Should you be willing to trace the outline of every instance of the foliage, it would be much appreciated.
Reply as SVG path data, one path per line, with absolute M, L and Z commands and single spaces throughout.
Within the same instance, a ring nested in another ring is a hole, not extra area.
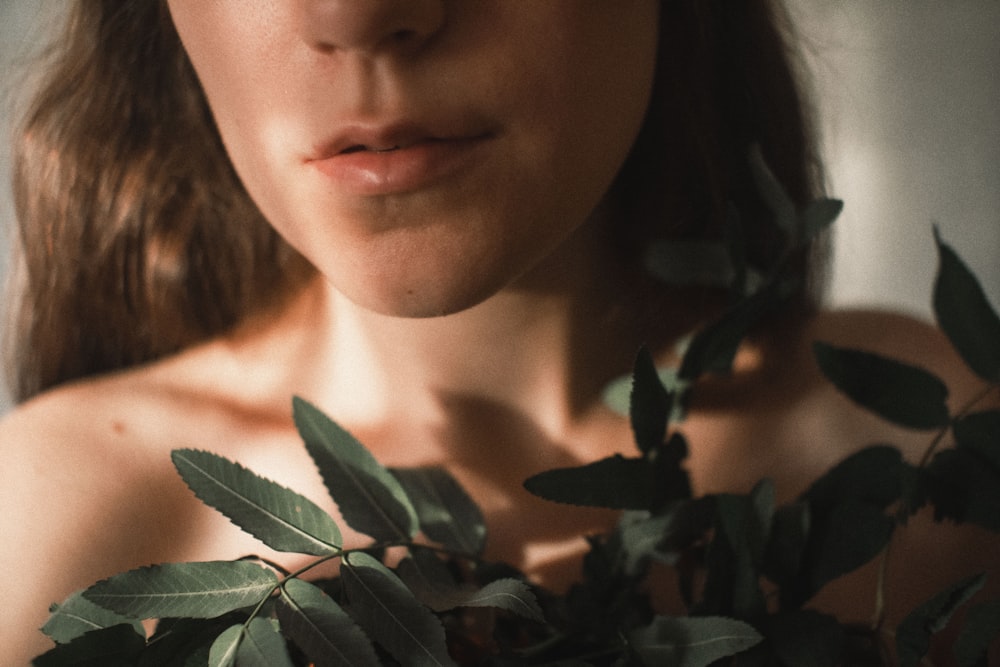
M 684 465 L 688 444 L 678 425 L 699 377 L 729 370 L 739 341 L 791 291 L 780 262 L 767 276 L 739 264 L 738 256 L 706 245 L 699 252 L 721 264 L 730 286 L 742 297 L 723 317 L 693 337 L 678 371 L 663 373 L 644 350 L 636 360 L 627 404 L 636 446 L 634 457 L 617 456 L 574 468 L 549 471 L 525 481 L 530 492 L 557 502 L 624 510 L 613 533 L 590 538 L 583 580 L 562 597 L 532 586 L 519 571 L 482 560 L 486 530 L 481 512 L 448 472 L 435 468 L 391 470 L 380 465 L 359 442 L 306 401 L 293 400 L 294 421 L 346 525 L 372 540 L 362 547 L 346 547 L 334 519 L 304 497 L 213 453 L 175 450 L 173 464 L 196 495 L 271 548 L 311 555 L 311 564 L 293 573 L 253 557 L 236 562 L 162 564 L 113 576 L 55 606 L 44 630 L 58 645 L 35 661 L 37 665 L 351 665 L 576 665 L 700 667 L 738 656 L 738 665 L 833 666 L 852 659 L 859 643 L 863 654 L 879 657 L 884 637 L 880 612 L 872 628 L 854 628 L 804 606 L 829 583 L 880 556 L 913 513 L 930 504 L 938 520 L 968 521 L 1000 532 L 1000 411 L 977 411 L 977 401 L 952 414 L 943 382 L 927 371 L 867 352 L 816 343 L 816 359 L 826 376 L 851 399 L 894 423 L 933 433 L 923 461 L 912 465 L 889 443 L 865 447 L 828 471 L 792 503 L 776 506 L 773 485 L 764 479 L 750 493 L 694 497 Z M 1000 387 L 1000 322 L 968 268 L 938 236 L 941 263 L 933 298 L 940 327 L 984 385 L 980 400 Z M 951 586 L 919 607 L 896 629 L 896 650 L 902 667 L 919 664 L 936 632 L 963 606 L 969 607 L 955 650 L 957 665 L 983 666 L 987 645 L 1000 631 L 1000 601 L 969 602 L 985 578 L 979 575 Z M 797 212 L 759 158 L 754 158 L 758 182 L 787 238 L 788 258 L 839 214 L 840 203 L 825 199 Z M 689 614 L 677 618 L 654 614 L 644 584 L 652 568 L 673 567 Z M 339 560 L 339 577 L 307 581 L 316 565 Z M 659 247 L 658 259 L 680 256 L 676 248 Z M 160 619 L 149 637 L 139 620 Z M 950 433 L 956 446 L 941 448 Z

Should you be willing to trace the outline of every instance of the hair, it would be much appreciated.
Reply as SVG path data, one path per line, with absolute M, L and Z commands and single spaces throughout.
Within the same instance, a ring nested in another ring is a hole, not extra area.
M 307 279 L 313 269 L 275 233 L 250 199 L 231 166 L 198 83 L 163 1 L 79 0 L 73 8 L 63 37 L 48 60 L 45 76 L 26 115 L 15 156 L 15 204 L 19 225 L 19 281 L 13 314 L 12 385 L 19 401 L 66 381 L 145 363 L 218 335 L 275 304 Z M 769 165 L 797 203 L 803 204 L 816 194 L 819 171 L 794 64 L 785 37 L 789 26 L 783 12 L 766 0 L 663 0 L 657 80 L 647 121 L 616 185 L 636 222 L 620 232 L 623 240 L 637 248 L 654 237 L 717 235 L 731 206 L 741 210 L 751 261 L 764 265 L 774 260 L 778 240 L 770 227 L 757 223 L 764 208 L 753 186 L 747 158 L 751 144 L 759 144 Z M 798 260 L 803 276 L 810 265 L 804 256 Z

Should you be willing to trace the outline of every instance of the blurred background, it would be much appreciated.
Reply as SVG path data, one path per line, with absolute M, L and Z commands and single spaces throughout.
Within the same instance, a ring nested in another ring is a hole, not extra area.
M 812 76 L 827 167 L 830 194 L 846 201 L 845 211 L 836 226 L 828 301 L 834 307 L 886 307 L 930 319 L 930 294 L 937 260 L 931 229 L 934 224 L 979 276 L 995 308 L 1000 302 L 1000 0 L 786 0 L 798 27 Z M 42 47 L 65 6 L 65 0 L 0 0 L 0 235 L 0 272 L 6 265 L 13 216 L 9 191 L 9 140 L 14 94 L 33 53 Z M 0 413 L 10 407 L 6 393 L 0 386 Z

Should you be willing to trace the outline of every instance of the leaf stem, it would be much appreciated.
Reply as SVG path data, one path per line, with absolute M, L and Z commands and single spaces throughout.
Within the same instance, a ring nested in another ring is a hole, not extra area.
M 957 420 L 963 418 L 969 414 L 976 405 L 986 399 L 990 394 L 996 390 L 1000 390 L 1000 384 L 989 383 L 979 392 L 963 405 L 951 419 L 949 424 L 938 432 L 925 451 L 919 463 L 918 468 L 923 469 L 929 464 L 933 455 L 949 430 Z

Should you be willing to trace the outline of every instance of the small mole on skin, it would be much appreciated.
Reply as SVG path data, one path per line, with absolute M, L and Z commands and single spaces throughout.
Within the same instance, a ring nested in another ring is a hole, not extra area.
M 121 421 L 116 420 L 112 422 L 112 429 L 116 435 L 120 435 L 124 434 L 125 430 L 125 424 Z

